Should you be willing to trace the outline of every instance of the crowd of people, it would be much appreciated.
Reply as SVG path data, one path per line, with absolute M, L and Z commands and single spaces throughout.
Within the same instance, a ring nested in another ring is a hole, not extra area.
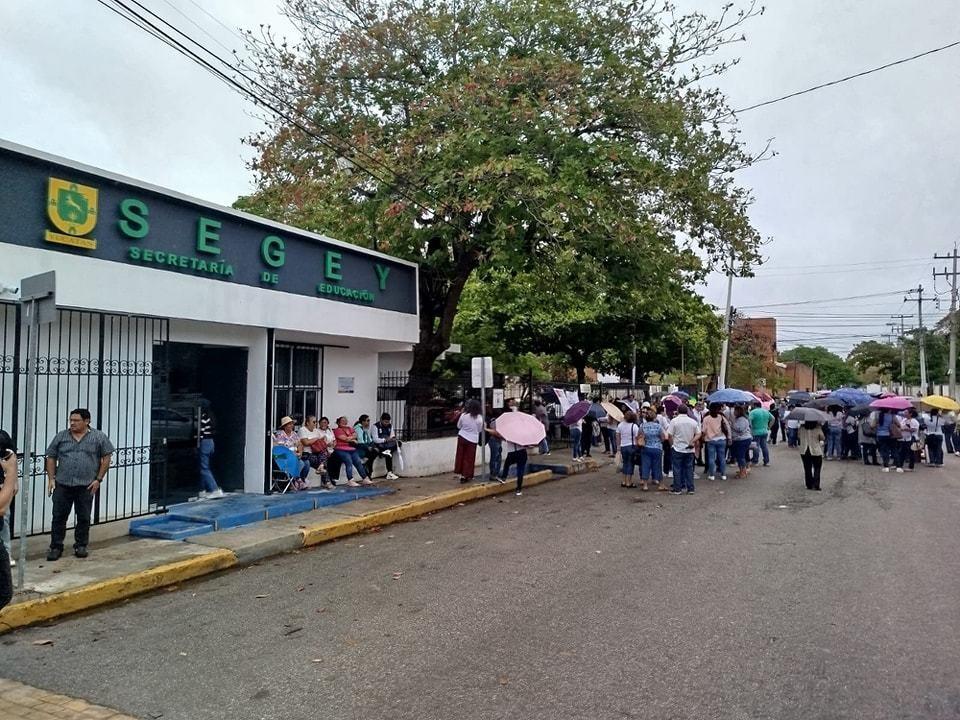
M 321 488 L 328 489 L 335 487 L 340 479 L 341 469 L 345 472 L 347 487 L 373 486 L 373 466 L 377 459 L 384 458 L 387 480 L 400 479 L 394 471 L 394 455 L 399 454 L 402 444 L 397 437 L 389 413 L 383 413 L 378 422 L 371 424 L 370 415 L 362 414 L 352 426 L 346 416 L 338 417 L 332 429 L 328 417 L 306 416 L 298 430 L 294 418 L 287 416 L 281 418 L 278 429 L 273 435 L 274 459 L 279 473 L 288 476 L 291 490 L 305 490 L 310 487 L 309 478 L 311 471 L 318 477 Z

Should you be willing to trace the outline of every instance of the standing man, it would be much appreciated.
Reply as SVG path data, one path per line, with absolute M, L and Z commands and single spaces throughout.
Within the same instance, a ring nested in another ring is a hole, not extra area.
M 697 444 L 702 436 L 698 423 L 688 416 L 686 406 L 682 405 L 678 408 L 676 416 L 669 423 L 667 433 L 672 443 L 672 460 L 673 482 L 671 490 L 672 494 L 679 495 L 685 490 L 690 494 L 694 494 L 694 456 Z
M 754 403 L 754 407 L 750 412 L 748 417 L 751 425 L 752 434 L 757 446 L 753 453 L 752 460 L 752 465 L 757 466 L 762 452 L 763 464 L 764 468 L 769 465 L 769 450 L 767 444 L 767 439 L 774 421 L 773 415 L 758 403 Z
M 87 558 L 90 520 L 93 501 L 110 466 L 111 456 L 115 449 L 106 434 L 90 427 L 91 415 L 85 407 L 72 410 L 69 416 L 69 429 L 58 432 L 46 450 L 46 471 L 48 480 L 47 493 L 53 497 L 53 514 L 50 546 L 47 556 L 47 561 L 56 561 L 62 556 L 67 520 L 72 509 L 76 514 L 76 525 L 74 531 L 74 555 L 79 558 Z

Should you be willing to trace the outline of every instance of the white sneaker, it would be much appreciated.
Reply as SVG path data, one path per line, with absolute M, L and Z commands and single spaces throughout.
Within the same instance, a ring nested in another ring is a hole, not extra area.
M 899 473 L 903 473 L 904 471 L 904 469 L 902 468 L 896 468 L 896 472 Z
M 727 476 L 726 475 L 722 475 L 721 478 L 721 480 L 725 481 L 727 480 Z
M 388 472 L 385 476 L 387 480 L 398 480 L 399 476 L 392 472 Z
M 517 491 L 516 494 L 516 496 L 522 496 L 522 491 Z
M 386 457 L 392 457 L 392 451 L 390 450 L 383 450 L 381 454 Z
M 670 471 L 667 473 L 667 477 L 672 479 L 673 478 L 673 474 L 672 471 Z
M 225 495 L 222 489 L 218 487 L 216 490 L 208 492 L 206 497 L 210 499 L 221 498 Z
M 890 472 L 890 468 L 888 467 L 883 467 L 881 472 L 888 473 Z
M 9 563 L 10 561 L 10 567 L 16 567 L 17 563 L 16 560 L 11 557 Z
M 707 479 L 710 481 L 714 481 L 715 480 L 715 476 L 713 475 L 709 475 Z

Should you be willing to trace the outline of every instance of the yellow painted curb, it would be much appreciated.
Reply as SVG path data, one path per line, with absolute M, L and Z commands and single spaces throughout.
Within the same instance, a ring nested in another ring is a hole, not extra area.
M 303 542 L 304 546 L 312 546 L 361 532 L 374 527 L 387 525 L 409 519 L 454 506 L 458 504 L 513 491 L 516 482 L 510 482 L 502 485 L 498 483 L 487 483 L 460 488 L 436 495 L 353 518 L 330 521 L 302 528 Z M 524 487 L 538 485 L 553 478 L 552 471 L 544 470 L 525 476 Z
M 155 589 L 231 567 L 237 563 L 236 555 L 231 551 L 223 549 L 212 549 L 209 553 L 166 564 L 70 590 L 10 605 L 0 611 L 0 633 L 106 604 Z

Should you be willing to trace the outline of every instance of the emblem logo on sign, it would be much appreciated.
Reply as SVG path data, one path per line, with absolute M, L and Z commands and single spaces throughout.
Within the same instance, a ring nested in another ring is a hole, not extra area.
M 57 178 L 50 177 L 48 186 L 47 213 L 52 225 L 61 232 L 46 231 L 45 240 L 84 249 L 96 249 L 96 240 L 86 236 L 93 231 L 97 221 L 98 199 L 98 189 Z

